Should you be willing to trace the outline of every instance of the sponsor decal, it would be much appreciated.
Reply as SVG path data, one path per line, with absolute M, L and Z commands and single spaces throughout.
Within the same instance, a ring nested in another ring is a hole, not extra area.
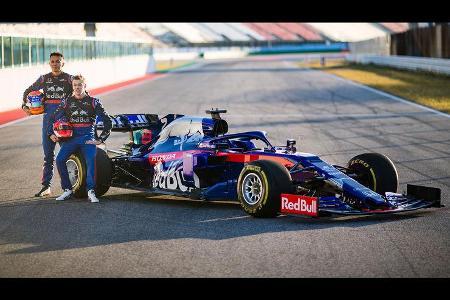
M 247 166 L 247 170 L 257 171 L 261 171 L 261 168 L 259 166 L 249 165 Z
M 157 162 L 169 160 L 172 160 L 176 158 L 176 153 L 169 153 L 171 154 L 167 154 L 155 155 L 148 158 L 150 158 L 150 162 L 156 163 Z
M 65 93 L 59 94 L 61 93 L 57 93 L 55 92 L 54 94 L 50 94 L 46 93 L 46 98 L 49 99 L 61 99 L 65 98 L 66 93 L 65 95 Z
M 83 116 L 76 117 L 72 117 L 72 115 L 69 119 L 70 123 L 90 123 L 91 121 L 92 120 L 88 117 L 81 117 Z
M 161 162 L 156 163 L 154 167 L 155 172 L 153 178 L 152 184 L 154 188 L 157 188 L 174 190 L 178 189 L 184 192 L 188 190 L 188 187 L 183 184 L 183 173 L 182 175 L 183 168 L 181 161 L 174 161 L 170 163 L 167 169 L 164 169 L 163 163 Z
M 112 120 L 116 127 L 121 128 L 119 127 L 124 127 L 124 125 L 122 121 L 121 122 L 121 117 L 119 116 L 114 117 L 116 118 L 112 118 Z
M 354 159 L 356 160 L 352 160 L 350 163 L 350 166 L 354 164 L 358 164 L 357 163 L 362 165 L 367 168 L 369 168 L 369 164 L 364 161 L 360 159 Z
M 318 216 L 318 197 L 311 197 L 299 195 L 285 194 L 281 194 L 281 213 L 297 214 L 301 215 L 314 216 Z

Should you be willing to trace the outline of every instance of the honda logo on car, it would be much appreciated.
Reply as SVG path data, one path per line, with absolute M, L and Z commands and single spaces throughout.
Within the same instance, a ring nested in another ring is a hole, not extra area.
M 285 194 L 281 194 L 281 212 L 284 213 L 296 214 L 312 216 L 318 216 L 318 197 L 311 197 L 299 195 Z

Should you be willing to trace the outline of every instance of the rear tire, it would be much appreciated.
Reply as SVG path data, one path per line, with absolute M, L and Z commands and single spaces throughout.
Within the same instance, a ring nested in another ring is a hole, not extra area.
M 355 180 L 384 197 L 386 192 L 397 192 L 398 184 L 398 174 L 395 166 L 391 160 L 387 156 L 377 153 L 365 153 L 356 156 L 349 160 L 347 167 L 352 172 L 358 175 L 358 176 Z
M 96 185 L 95 192 L 97 197 L 104 195 L 109 189 L 111 185 L 112 175 L 112 162 L 105 151 L 102 149 L 97 147 L 96 162 Z
M 68 166 L 69 176 L 71 181 L 73 193 L 75 198 L 87 198 L 86 183 L 86 165 L 84 157 L 79 151 L 70 156 L 66 164 Z M 96 152 L 96 183 L 95 192 L 97 197 L 104 195 L 109 189 L 111 185 L 112 173 L 112 163 L 106 152 L 102 149 L 97 147 Z
M 72 185 L 72 189 L 75 198 L 87 198 L 86 183 L 86 165 L 85 160 L 83 156 L 80 152 L 76 152 L 70 156 L 66 163 L 68 169 L 70 181 Z
M 273 161 L 265 160 L 258 160 L 249 163 L 243 168 L 238 179 L 237 191 L 239 202 L 246 213 L 254 217 L 268 218 L 278 216 L 280 209 L 281 193 L 290 193 L 292 189 L 292 180 L 290 175 L 285 167 Z

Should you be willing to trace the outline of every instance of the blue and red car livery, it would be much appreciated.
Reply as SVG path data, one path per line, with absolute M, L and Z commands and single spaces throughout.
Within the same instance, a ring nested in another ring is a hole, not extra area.
M 357 215 L 400 212 L 430 207 L 440 207 L 440 189 L 408 184 L 406 193 L 397 194 L 398 180 L 397 170 L 390 159 L 379 153 L 366 153 L 353 157 L 345 166 L 331 165 L 316 155 L 296 151 L 295 140 L 287 140 L 286 145 L 272 146 L 264 131 L 253 131 L 228 134 L 228 123 L 219 115 L 227 111 L 210 110 L 211 118 L 170 114 L 162 118 L 154 114 L 124 114 L 113 116 L 113 132 L 128 132 L 131 141 L 118 150 L 97 151 L 102 158 L 97 158 L 103 167 L 98 168 L 97 179 L 100 185 L 97 190 L 97 195 L 106 193 L 110 186 L 206 200 L 226 200 L 239 201 L 245 212 L 256 217 L 273 217 L 281 213 L 289 213 L 316 216 L 335 214 Z M 144 142 L 133 138 L 142 135 L 144 130 L 151 139 Z M 102 129 L 102 123 L 97 121 L 97 129 Z

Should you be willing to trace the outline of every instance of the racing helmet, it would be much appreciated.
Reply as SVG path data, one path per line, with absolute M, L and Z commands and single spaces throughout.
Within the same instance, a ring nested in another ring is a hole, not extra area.
M 25 104 L 29 107 L 31 115 L 36 115 L 41 114 L 44 112 L 43 99 L 43 94 L 39 91 L 31 91 L 27 96 L 27 104 Z
M 72 137 L 73 132 L 71 124 L 69 122 L 62 120 L 57 120 L 53 125 L 53 130 L 56 136 L 60 138 L 68 138 Z

